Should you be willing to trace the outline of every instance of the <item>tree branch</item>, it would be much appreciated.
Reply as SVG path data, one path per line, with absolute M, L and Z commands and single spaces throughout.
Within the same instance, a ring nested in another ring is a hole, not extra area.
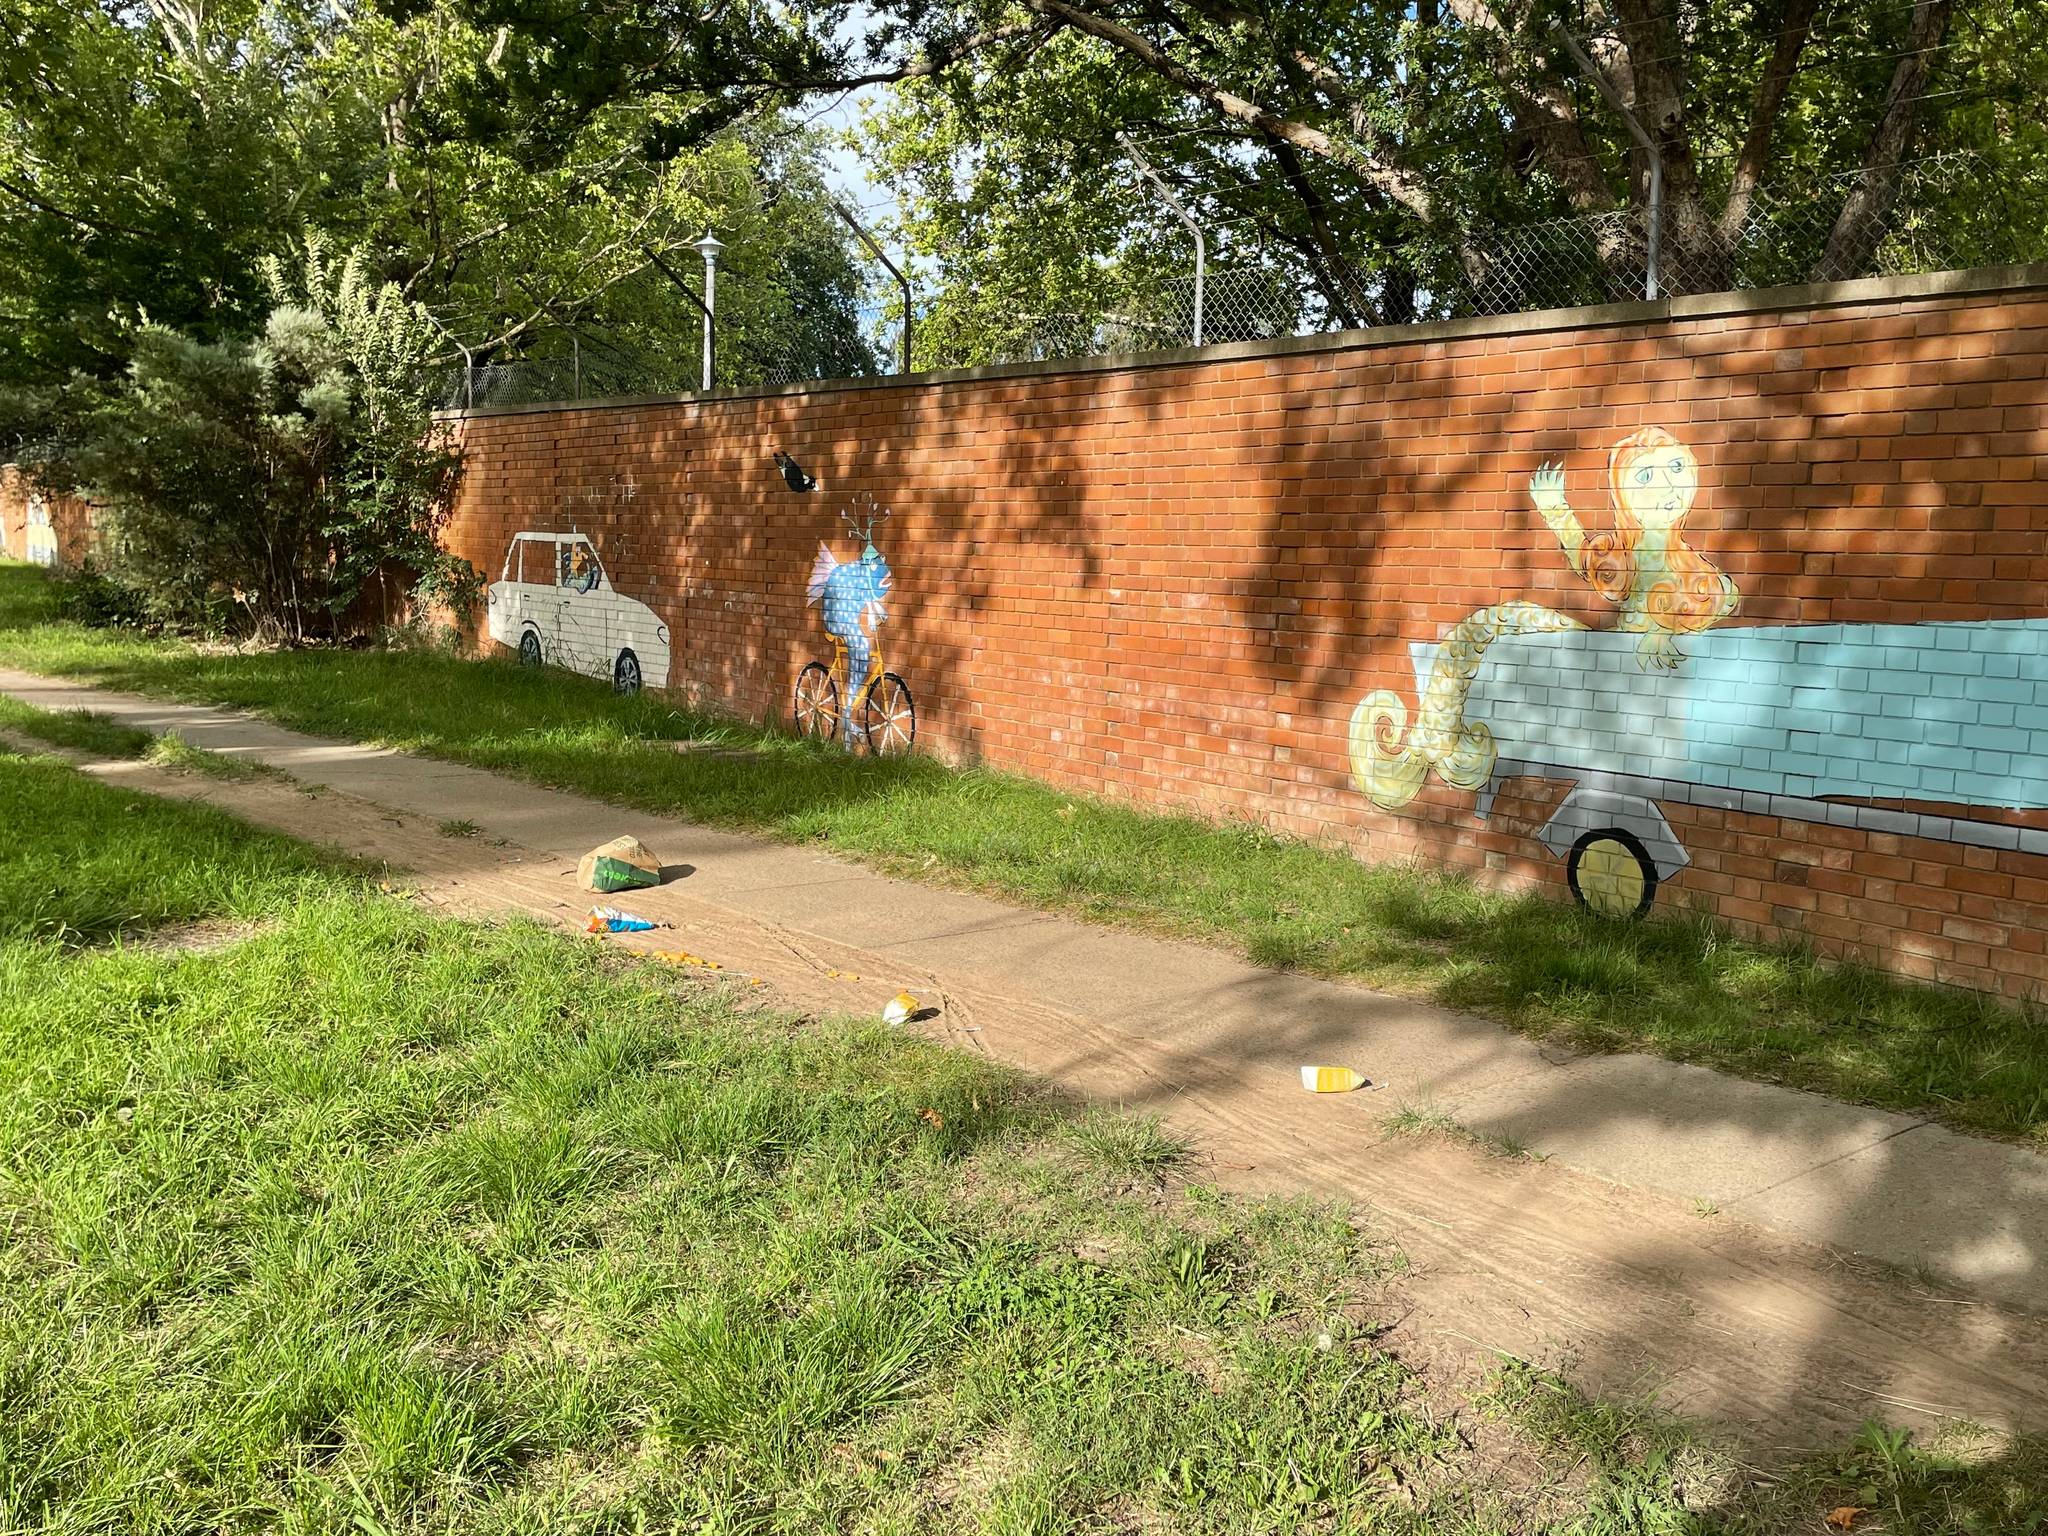
M 1517 65 L 1511 45 L 1520 34 L 1510 31 L 1486 0 L 1449 0 L 1450 13 L 1465 27 L 1496 40 L 1491 67 L 1508 98 L 1518 124 L 1528 136 L 1546 170 L 1560 182 L 1573 206 L 1584 212 L 1613 207 L 1614 191 L 1587 137 L 1569 93 L 1556 80 L 1531 79 Z
M 1311 267 L 1318 271 L 1318 285 L 1344 328 L 1355 328 L 1360 322 L 1359 287 L 1329 221 L 1327 207 L 1319 191 L 1308 178 L 1297 149 L 1284 141 L 1268 140 L 1268 146 L 1307 217 L 1311 248 L 1316 255 Z
M 891 83 L 936 75 L 992 45 L 1033 34 L 1045 28 L 1043 19 L 1009 24 L 974 33 L 938 53 L 925 53 L 914 59 L 863 74 L 806 79 L 736 78 L 725 83 L 738 86 L 773 87 L 799 91 L 849 90 L 867 85 Z
M 1022 0 L 1027 7 L 1107 43 L 1153 73 L 1230 118 L 1314 156 L 1338 164 L 1427 223 L 1432 222 L 1435 202 L 1419 177 L 1402 166 L 1375 159 L 1305 123 L 1284 117 L 1203 77 L 1125 24 L 1062 0 Z
M 1896 65 L 1883 112 L 1872 132 L 1862 166 L 1832 228 L 1815 277 L 1821 281 L 1860 275 L 1876 250 L 1897 193 L 1900 164 L 1917 128 L 1920 98 L 1933 67 L 1933 55 L 1944 40 L 1954 0 L 1917 0 L 1908 33 L 1907 48 Z
M 1809 37 L 1819 0 L 1788 0 L 1771 57 L 1759 82 L 1745 139 L 1733 172 L 1730 189 L 1717 226 L 1722 245 L 1729 246 L 1738 238 L 1770 159 L 1776 126 Z
M 0 177 L 0 188 L 41 212 L 102 234 L 127 236 L 134 239 L 151 240 L 158 237 L 129 226 L 99 219 L 71 211 L 4 177 Z

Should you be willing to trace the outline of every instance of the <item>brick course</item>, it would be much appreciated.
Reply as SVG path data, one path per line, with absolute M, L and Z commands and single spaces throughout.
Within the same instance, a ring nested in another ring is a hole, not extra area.
M 1133 365 L 459 417 L 469 467 L 448 542 L 496 579 L 513 533 L 574 528 L 590 535 L 619 590 L 654 607 L 673 633 L 672 691 L 758 719 L 787 719 L 797 669 L 832 652 L 804 589 L 820 541 L 853 558 L 838 511 L 866 492 L 894 513 L 875 536 L 895 575 L 881 649 L 918 696 L 920 749 L 1154 805 L 1249 819 L 1381 859 L 1420 855 L 1498 884 L 1563 891 L 1564 866 L 1533 838 L 1569 786 L 1554 779 L 1509 778 L 1482 823 L 1471 795 L 1432 778 L 1402 812 L 1379 810 L 1352 783 L 1345 732 L 1353 705 L 1375 688 L 1416 693 L 1408 650 L 1489 604 L 1527 599 L 1607 630 L 1616 611 L 1572 571 L 1529 498 L 1530 473 L 1557 460 L 1589 533 L 1608 528 L 1607 450 L 1638 427 L 1663 426 L 1697 455 L 1702 485 L 1684 537 L 1741 591 L 1740 624 L 1910 624 L 2048 618 L 2048 288 L 1865 297 L 1851 284 L 1788 309 L 1547 323 L 1543 330 L 1380 332 L 1352 344 Z M 2048 977 L 2048 855 L 1741 809 L 1659 802 L 1693 863 L 1666 881 L 1657 903 L 1695 905 L 1762 935 L 1795 935 L 1904 973 L 2031 996 Z M 816 493 L 791 493 L 769 459 L 780 448 L 820 479 Z M 1993 812 L 1914 803 L 1892 825 Z

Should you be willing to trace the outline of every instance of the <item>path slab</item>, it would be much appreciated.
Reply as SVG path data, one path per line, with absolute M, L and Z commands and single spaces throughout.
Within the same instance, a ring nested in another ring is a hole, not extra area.
M 2013 1298 L 2038 1306 L 2048 1299 L 2048 1156 L 1959 1134 L 1937 1124 L 1922 1124 L 1827 1164 L 1801 1171 L 1729 1203 L 1729 1209 L 1747 1218 L 1852 1251 L 1881 1251 L 1886 1260 L 1912 1270 L 1925 1269 L 1983 1294 Z
M 1830 1166 L 1925 1124 L 1914 1117 L 1842 1103 L 1819 1095 L 1725 1076 L 1709 1069 L 1636 1053 L 1543 1062 L 1537 1071 L 1508 1083 L 1446 1096 L 1438 1105 L 1472 1131 L 1512 1141 L 1625 1184 L 1724 1206 L 1795 1176 L 1810 1176 L 1825 1187 Z

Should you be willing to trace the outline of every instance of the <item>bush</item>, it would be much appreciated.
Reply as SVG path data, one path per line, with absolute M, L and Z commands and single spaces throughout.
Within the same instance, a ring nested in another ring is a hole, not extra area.
M 64 619 L 94 628 L 152 628 L 148 607 L 140 591 L 113 578 L 93 563 L 88 562 L 75 571 L 55 577 L 58 613 Z
M 222 620 L 294 641 L 337 634 L 364 587 L 393 570 L 424 600 L 462 609 L 475 602 L 482 578 L 437 547 L 461 463 L 412 385 L 429 353 L 432 321 L 390 285 L 373 290 L 358 253 L 331 270 L 318 240 L 309 240 L 296 284 L 275 261 L 264 268 L 275 302 L 260 336 L 208 344 L 154 324 L 136 330 L 127 381 L 91 411 L 62 471 L 109 507 L 106 575 L 135 592 L 147 618 L 185 626 L 217 627 Z

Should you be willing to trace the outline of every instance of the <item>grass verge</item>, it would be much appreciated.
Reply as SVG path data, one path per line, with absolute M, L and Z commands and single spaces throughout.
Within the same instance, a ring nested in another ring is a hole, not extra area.
M 228 782 L 247 782 L 263 779 L 285 780 L 288 776 L 266 764 L 228 756 L 189 744 L 176 730 L 155 737 L 145 755 L 149 761 L 158 766 Z
M 85 710 L 55 712 L 43 710 L 0 694 L 0 729 L 62 748 L 106 758 L 138 758 L 149 751 L 156 738 L 146 730 L 120 724 L 105 715 Z
M 1547 899 L 1500 896 L 1454 876 L 1359 863 L 1340 852 L 1233 827 L 1076 797 L 1021 779 L 912 760 L 859 759 L 645 698 L 617 700 L 601 682 L 421 651 L 239 653 L 59 622 L 48 581 L 30 567 L 0 566 L 0 662 L 143 692 L 256 709 L 289 726 L 444 757 L 647 810 L 821 843 L 899 874 L 944 881 L 1095 920 L 1232 943 L 1257 962 L 1360 981 L 1496 1017 L 1520 1031 L 1592 1050 L 1639 1049 L 2048 1147 L 2048 1029 L 2039 1013 L 1980 996 L 1900 982 L 1862 968 L 1823 964 L 1801 949 L 1740 942 L 1716 926 L 1679 916 L 1617 925 Z M 716 740 L 751 749 L 745 757 L 674 750 L 676 741 Z
M 16 930 L 0 943 L 0 1529 L 84 1533 L 267 1529 L 298 1533 L 923 1532 L 1383 1532 L 1438 1536 L 1779 1531 L 1810 1523 L 1874 1474 L 1862 1448 L 1766 1484 L 1668 1422 L 1586 1402 L 1516 1366 L 1486 1401 L 1445 1414 L 1372 1340 L 1393 1256 L 1324 1204 L 1231 1197 L 1179 1180 L 1184 1153 L 1156 1122 L 1073 1110 L 1001 1067 L 873 1026 L 750 1011 L 721 986 L 535 926 L 458 924 L 379 895 L 317 855 L 187 805 L 147 808 L 58 764 L 0 755 L 0 792 L 40 802 L 56 837 L 119 821 L 123 834 L 92 905 L 219 918 L 267 891 L 273 921 L 236 945 L 204 952 L 82 947 Z M 1906 1471 L 1895 1536 L 1963 1536 L 1979 1511 L 2027 1518 L 2048 1510 L 2031 1442 L 1929 1475 L 1911 1440 L 1866 1438 Z M 1495 1461 L 1465 1429 L 1496 1420 L 1516 1453 Z M 0 847 L 0 878 L 18 882 L 40 851 Z M 177 902 L 157 900 L 164 868 L 188 871 Z
M 161 800 L 112 788 L 86 778 L 56 759 L 0 753 L 0 827 L 7 828 L 4 857 L 0 857 L 0 941 L 99 942 L 139 933 L 162 924 L 213 918 L 254 920 L 362 878 L 362 866 L 249 825 L 203 805 Z

